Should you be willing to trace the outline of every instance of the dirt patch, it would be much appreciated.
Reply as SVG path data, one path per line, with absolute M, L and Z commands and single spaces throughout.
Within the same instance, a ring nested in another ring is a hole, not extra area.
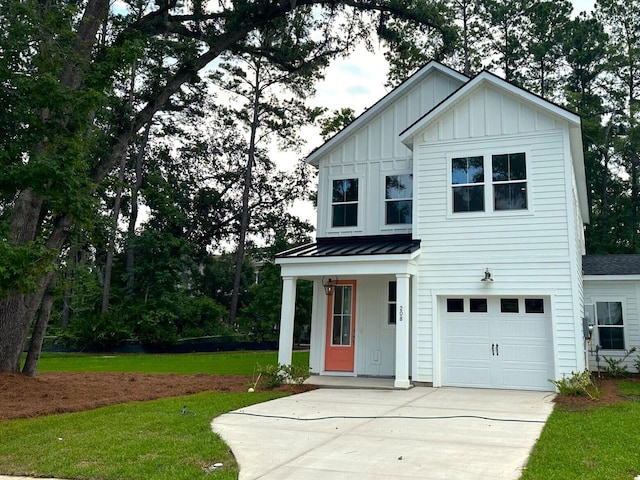
M 0 421 L 5 420 L 87 410 L 103 406 L 134 401 L 145 401 L 208 391 L 225 392 L 245 392 L 252 384 L 252 377 L 246 376 L 185 375 L 163 374 L 91 373 L 43 373 L 33 377 L 27 377 L 22 375 L 2 373 L 0 377 Z M 294 392 L 310 390 L 312 386 L 298 386 L 293 388 Z M 280 390 L 291 391 L 293 387 L 283 386 Z

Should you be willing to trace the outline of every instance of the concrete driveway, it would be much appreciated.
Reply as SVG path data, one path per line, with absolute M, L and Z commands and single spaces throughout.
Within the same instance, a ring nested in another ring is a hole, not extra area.
M 385 479 L 517 479 L 552 409 L 552 394 L 545 392 L 416 387 L 410 390 L 372 390 L 320 389 L 255 405 L 217 417 L 211 426 L 230 446 L 240 465 L 240 480 L 261 479 L 368 479 L 372 480 Z

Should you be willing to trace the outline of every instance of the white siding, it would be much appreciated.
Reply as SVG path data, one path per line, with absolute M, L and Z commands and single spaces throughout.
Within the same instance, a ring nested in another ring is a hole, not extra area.
M 399 133 L 418 119 L 460 86 L 460 82 L 437 71 L 433 71 L 420 82 L 339 144 L 319 160 L 318 201 L 318 230 L 316 234 L 320 237 L 411 233 L 411 226 L 384 226 L 384 175 L 410 173 L 412 168 L 412 152 L 399 141 Z M 359 178 L 359 198 L 360 204 L 358 228 L 331 228 L 331 196 L 332 180 L 339 178 Z
M 414 218 L 414 236 L 422 241 L 418 278 L 417 370 L 414 380 L 438 383 L 438 347 L 434 342 L 438 337 L 438 319 L 436 298 L 451 296 L 544 296 L 551 300 L 557 376 L 574 371 L 581 365 L 581 352 L 576 351 L 575 327 L 580 292 L 571 285 L 577 278 L 578 259 L 575 235 L 578 223 L 575 202 L 571 195 L 573 174 L 567 147 L 569 125 L 499 89 L 481 87 L 435 119 L 414 137 Z M 452 213 L 450 174 L 450 158 L 480 155 L 485 157 L 486 198 L 490 199 L 490 155 L 525 152 L 527 160 L 528 207 L 526 211 L 495 212 L 487 205 L 487 212 Z M 489 268 L 495 281 L 491 283 L 481 281 L 485 268 Z
M 622 303 L 625 335 L 625 348 L 628 349 L 634 346 L 640 348 L 640 282 L 636 280 L 601 280 L 585 279 L 584 284 L 584 304 L 594 304 L 609 301 Z M 600 356 L 619 358 L 623 356 L 625 352 L 615 351 L 601 351 Z M 636 372 L 634 362 L 638 357 L 635 353 L 626 362 L 630 372 Z M 589 366 L 592 371 L 597 369 L 595 354 L 590 354 L 589 359 Z M 599 341 L 596 331 L 591 346 L 592 352 Z M 607 365 L 601 357 L 600 366 Z

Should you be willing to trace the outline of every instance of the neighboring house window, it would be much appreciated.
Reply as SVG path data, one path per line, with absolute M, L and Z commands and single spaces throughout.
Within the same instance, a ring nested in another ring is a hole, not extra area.
M 453 158 L 452 163 L 451 177 L 453 192 L 453 212 L 463 212 L 484 211 L 484 165 L 482 156 L 477 156 L 473 157 Z
M 339 180 L 333 180 L 332 205 L 332 227 L 338 227 L 357 226 L 358 220 L 358 179 L 343 179 Z
M 525 153 L 516 153 L 514 154 L 492 155 L 492 174 L 494 197 L 494 210 L 512 210 L 527 209 L 527 183 Z
M 413 174 L 404 174 L 401 175 L 386 176 L 385 193 L 385 223 L 389 225 L 392 224 L 410 224 L 412 220 Z
M 599 343 L 601 348 L 607 350 L 625 350 L 624 337 L 624 325 L 622 309 L 622 302 L 596 302 L 596 311 L 598 330 Z
M 396 315 L 397 293 L 397 281 L 390 281 L 388 284 L 388 324 L 392 325 L 396 325 Z

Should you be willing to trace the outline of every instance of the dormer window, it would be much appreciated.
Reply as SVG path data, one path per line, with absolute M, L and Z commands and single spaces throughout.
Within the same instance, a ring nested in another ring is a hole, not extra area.
M 357 226 L 358 222 L 358 179 L 340 179 L 338 180 L 333 180 L 332 203 L 332 227 L 346 227 Z
M 396 224 L 410 224 L 412 220 L 413 174 L 404 174 L 400 175 L 387 176 L 385 184 L 385 222 L 387 225 Z

